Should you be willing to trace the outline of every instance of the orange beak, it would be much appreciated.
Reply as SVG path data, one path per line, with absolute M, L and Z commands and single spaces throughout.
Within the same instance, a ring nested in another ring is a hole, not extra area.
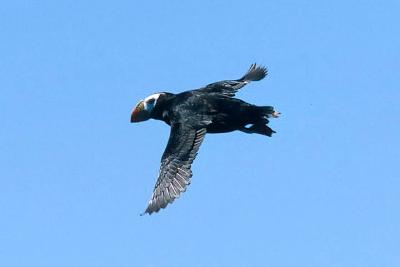
M 145 109 L 144 102 L 145 101 L 141 100 L 134 109 L 131 114 L 131 123 L 135 122 L 139 122 L 147 120 L 151 117 L 150 116 L 149 112 Z

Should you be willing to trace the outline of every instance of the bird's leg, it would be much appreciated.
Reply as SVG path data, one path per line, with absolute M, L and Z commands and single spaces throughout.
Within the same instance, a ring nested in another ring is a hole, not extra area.
M 262 106 L 260 107 L 256 107 L 257 113 L 264 117 L 269 118 L 277 118 L 279 117 L 281 113 L 274 110 L 275 109 L 271 106 Z
M 266 115 L 268 119 L 269 118 L 277 118 L 282 114 L 280 112 L 274 111 L 273 112 Z
M 240 131 L 251 134 L 251 133 L 255 133 L 268 136 L 271 137 L 273 133 L 276 133 L 271 128 L 266 125 L 264 121 L 260 121 L 254 124 L 249 127 L 245 127 L 245 126 L 240 129 Z
M 275 111 L 271 114 L 273 118 L 277 118 L 282 114 L 279 112 Z

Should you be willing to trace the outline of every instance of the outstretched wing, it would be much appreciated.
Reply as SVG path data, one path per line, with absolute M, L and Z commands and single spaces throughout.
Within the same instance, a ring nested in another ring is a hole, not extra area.
M 186 188 L 190 183 L 192 175 L 191 165 L 195 158 L 206 133 L 206 129 L 195 129 L 180 123 L 171 125 L 171 131 L 168 143 L 161 160 L 161 165 L 157 181 L 147 208 L 144 213 L 149 213 L 158 212 L 161 208 L 165 208 L 170 203 L 180 196 L 180 194 L 186 190 Z
M 264 78 L 268 73 L 266 68 L 261 66 L 257 66 L 254 62 L 249 69 L 243 77 L 237 80 L 226 80 L 212 83 L 203 88 L 199 89 L 198 91 L 211 94 L 216 94 L 225 96 L 230 97 L 234 97 L 236 92 L 247 84 L 252 81 L 258 81 Z

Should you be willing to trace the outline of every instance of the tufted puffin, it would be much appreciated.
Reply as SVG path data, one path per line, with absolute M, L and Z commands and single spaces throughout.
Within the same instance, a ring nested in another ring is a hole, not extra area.
M 250 82 L 262 80 L 267 74 L 267 68 L 253 64 L 241 79 L 233 80 L 226 80 L 213 83 L 199 89 L 191 90 L 176 94 L 165 92 L 155 93 L 140 101 L 133 110 L 131 114 L 131 122 L 139 122 L 151 119 L 161 120 L 170 125 L 170 134 L 167 146 L 162 156 L 160 171 L 151 198 L 145 211 L 142 215 L 146 213 L 151 214 L 158 211 L 174 201 L 186 188 L 190 184 L 192 175 L 191 167 L 206 133 L 224 133 L 237 130 L 247 133 L 255 133 L 271 137 L 275 131 L 268 127 L 268 118 L 277 118 L 280 114 L 271 106 L 257 106 L 243 101 L 234 97 L 236 92 Z

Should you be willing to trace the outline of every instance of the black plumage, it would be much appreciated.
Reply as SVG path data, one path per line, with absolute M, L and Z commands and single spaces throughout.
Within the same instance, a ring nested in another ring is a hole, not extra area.
M 235 80 L 226 80 L 210 84 L 202 88 L 175 94 L 165 92 L 154 94 L 139 102 L 131 114 L 131 122 L 143 121 L 151 118 L 164 121 L 171 126 L 169 141 L 162 157 L 159 175 L 147 208 L 144 212 L 150 214 L 164 208 L 186 190 L 192 176 L 191 165 L 195 158 L 206 133 L 223 133 L 237 130 L 247 133 L 256 133 L 269 136 L 276 132 L 267 126 L 269 117 L 277 117 L 280 113 L 275 111 L 273 107 L 252 105 L 234 97 L 236 92 L 251 81 L 259 81 L 267 75 L 267 69 L 263 67 L 258 67 L 253 63 L 250 68 L 242 78 Z

